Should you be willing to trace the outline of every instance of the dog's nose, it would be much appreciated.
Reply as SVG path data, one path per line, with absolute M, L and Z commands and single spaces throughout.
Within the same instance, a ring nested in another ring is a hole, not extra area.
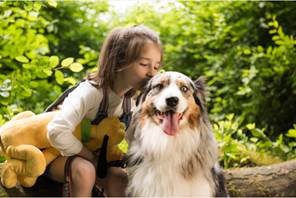
M 166 98 L 166 101 L 167 105 L 171 107 L 175 107 L 178 103 L 179 100 L 178 97 L 168 97 L 170 98 Z

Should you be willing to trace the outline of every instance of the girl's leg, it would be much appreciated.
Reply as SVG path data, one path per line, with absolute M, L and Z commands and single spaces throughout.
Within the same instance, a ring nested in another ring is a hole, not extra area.
M 95 168 L 92 163 L 87 160 L 86 160 L 82 158 L 78 157 L 72 160 L 74 161 L 71 164 L 72 183 L 71 184 L 71 195 L 74 196 L 80 196 L 87 197 L 91 196 L 93 185 L 94 187 L 95 179 L 96 175 Z M 50 165 L 49 170 L 49 176 L 54 180 L 60 182 L 64 182 L 64 169 L 67 158 L 68 157 L 59 157 L 53 161 Z

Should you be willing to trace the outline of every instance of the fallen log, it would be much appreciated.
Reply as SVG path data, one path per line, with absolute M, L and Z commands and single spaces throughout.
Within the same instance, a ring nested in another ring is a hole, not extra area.
M 225 182 L 229 192 L 230 196 L 234 197 L 263 197 L 270 196 L 268 197 L 283 196 L 287 197 L 290 196 L 296 196 L 296 160 L 289 161 L 273 165 L 256 167 L 231 169 L 224 170 Z M 52 181 L 44 177 L 40 177 L 37 183 L 34 187 L 30 188 L 25 188 L 18 186 L 15 188 L 10 189 L 6 189 L 1 186 L 0 191 L 0 196 L 3 197 L 11 196 L 16 197 L 22 196 L 25 197 L 33 197 L 37 196 L 40 197 L 44 196 L 51 197 L 61 196 L 61 184 Z
M 280 196 L 284 196 L 286 197 L 291 196 L 296 197 L 296 160 L 291 160 L 284 162 L 280 163 L 266 166 L 255 167 L 249 168 L 244 168 L 230 169 L 224 170 L 224 174 L 227 188 L 231 196 L 240 197 L 248 196 L 249 197 L 260 197 L 273 196 L 271 197 Z

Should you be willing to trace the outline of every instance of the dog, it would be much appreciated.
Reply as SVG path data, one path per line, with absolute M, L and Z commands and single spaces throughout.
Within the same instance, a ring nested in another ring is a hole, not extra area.
M 212 132 L 205 105 L 205 85 L 204 78 L 200 78 L 194 82 L 188 77 L 183 74 L 176 72 L 165 72 L 156 75 L 149 81 L 138 99 L 131 124 L 127 132 L 127 140 L 129 144 L 127 169 L 128 177 L 127 195 L 139 197 L 166 196 L 203 196 L 207 197 L 220 196 L 228 196 L 224 183 L 224 178 L 217 161 L 218 157 L 218 148 Z

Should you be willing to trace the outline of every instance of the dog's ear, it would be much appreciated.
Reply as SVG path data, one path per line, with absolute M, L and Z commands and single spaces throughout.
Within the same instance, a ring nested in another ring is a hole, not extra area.
M 199 78 L 194 81 L 194 97 L 196 104 L 200 106 L 202 111 L 206 110 L 205 109 L 205 105 L 206 89 L 206 78 L 204 76 L 200 76 Z
M 206 80 L 205 76 L 200 76 L 199 78 L 194 81 L 195 87 L 199 92 L 205 92 L 206 84 Z

